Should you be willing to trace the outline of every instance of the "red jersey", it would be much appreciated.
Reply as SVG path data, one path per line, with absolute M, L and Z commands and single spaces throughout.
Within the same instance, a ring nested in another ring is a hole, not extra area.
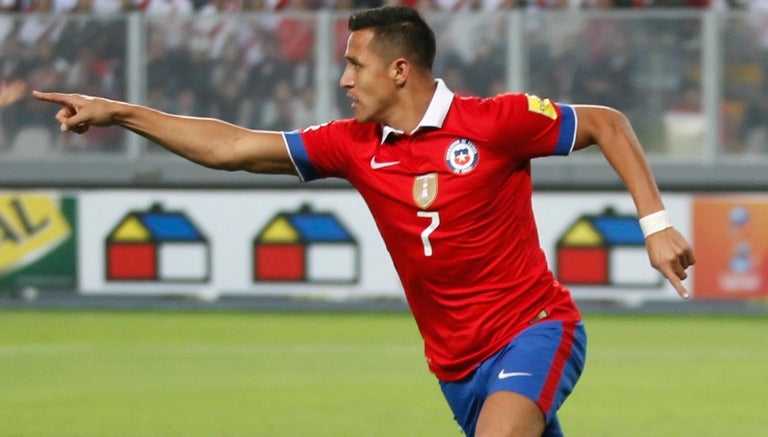
M 431 371 L 442 381 L 459 380 L 504 346 L 545 310 L 548 319 L 575 321 L 581 318 L 569 292 L 553 277 L 540 246 L 533 213 L 530 160 L 535 157 L 570 153 L 575 140 L 576 118 L 574 108 L 525 94 L 507 94 L 485 99 L 455 95 L 438 79 L 437 90 L 420 125 L 410 134 L 395 131 L 391 127 L 351 120 L 336 121 L 285 134 L 287 147 L 302 181 L 328 177 L 345 178 L 360 192 L 375 220 L 398 273 L 410 307 L 425 343 L 425 354 Z

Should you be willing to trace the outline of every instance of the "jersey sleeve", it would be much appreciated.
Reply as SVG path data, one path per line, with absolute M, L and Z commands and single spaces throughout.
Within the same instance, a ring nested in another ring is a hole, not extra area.
M 301 180 L 307 182 L 317 179 L 331 177 L 344 177 L 346 173 L 348 155 L 346 148 L 349 143 L 347 139 L 348 135 L 344 122 L 334 121 L 326 124 L 309 127 L 305 129 L 284 132 L 285 141 L 292 161 Z
M 568 155 L 573 149 L 575 143 L 577 126 L 577 117 L 574 109 L 571 105 L 557 103 L 550 100 L 527 94 L 508 94 L 500 97 L 499 120 L 500 135 L 509 143 L 515 155 L 522 159 L 529 159 L 539 157 L 557 155 Z

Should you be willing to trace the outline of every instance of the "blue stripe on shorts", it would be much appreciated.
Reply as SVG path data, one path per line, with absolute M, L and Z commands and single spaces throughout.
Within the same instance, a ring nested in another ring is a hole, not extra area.
M 556 412 L 573 389 L 583 370 L 586 356 L 586 333 L 582 322 L 543 321 L 530 326 L 519 334 L 505 347 L 485 361 L 469 376 L 462 380 L 454 382 L 440 382 L 441 387 L 458 423 L 468 436 L 473 435 L 484 400 L 495 391 L 508 391 L 518 393 L 536 402 L 546 416 L 547 428 L 546 436 L 562 435 L 557 418 Z

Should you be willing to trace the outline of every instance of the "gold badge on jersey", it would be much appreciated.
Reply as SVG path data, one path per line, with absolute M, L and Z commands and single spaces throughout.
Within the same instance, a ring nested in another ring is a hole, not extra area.
M 530 95 L 526 94 L 528 101 L 528 110 L 548 117 L 552 119 L 557 119 L 557 114 L 553 104 L 549 99 L 542 99 L 534 95 Z
M 436 172 L 418 176 L 415 177 L 412 191 L 413 199 L 417 206 L 422 209 L 426 209 L 435 201 L 438 190 L 438 176 Z

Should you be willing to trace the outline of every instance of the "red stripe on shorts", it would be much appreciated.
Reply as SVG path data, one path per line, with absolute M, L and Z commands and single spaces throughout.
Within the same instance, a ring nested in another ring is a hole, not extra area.
M 571 357 L 577 324 L 570 322 L 563 322 L 563 331 L 560 345 L 556 353 L 549 373 L 537 403 L 542 411 L 547 414 L 554 400 L 554 398 L 561 380 L 565 364 Z

